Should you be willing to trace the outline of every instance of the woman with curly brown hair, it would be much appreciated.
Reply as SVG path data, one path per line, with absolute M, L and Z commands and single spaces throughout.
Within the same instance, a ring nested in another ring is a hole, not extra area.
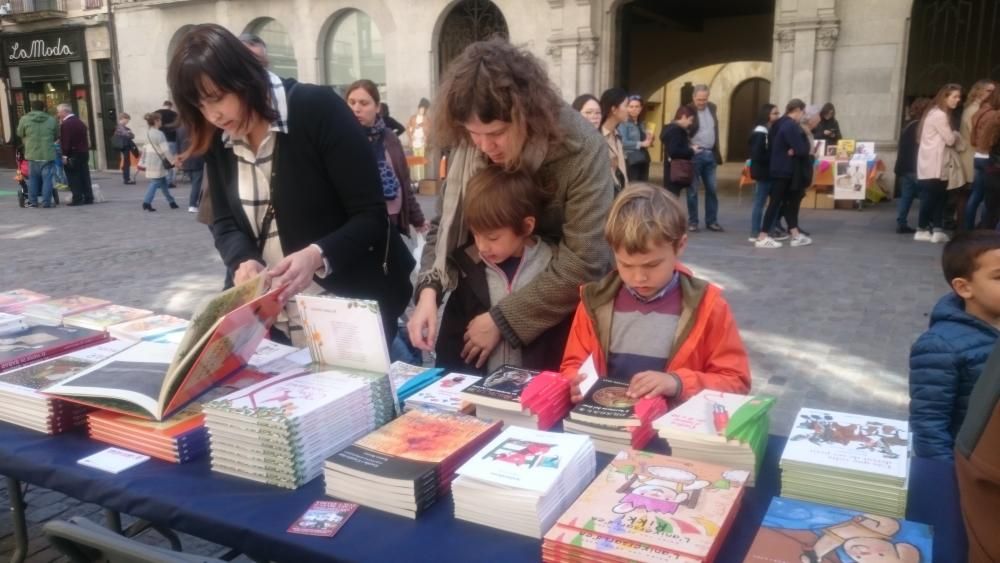
M 561 100 L 538 58 L 499 39 L 471 44 L 451 65 L 435 104 L 432 140 L 441 147 L 452 149 L 440 214 L 432 223 L 421 263 L 415 307 L 408 326 L 412 343 L 424 350 L 433 350 L 437 334 L 438 307 L 445 293 L 456 287 L 458 273 L 448 257 L 453 250 L 466 245 L 470 233 L 461 212 L 467 181 L 488 164 L 530 173 L 541 187 L 543 200 L 535 231 L 541 238 L 558 245 L 550 264 L 533 281 L 502 299 L 487 312 L 472 319 L 465 332 L 462 356 L 470 363 L 482 365 L 503 338 L 516 349 L 535 341 L 541 334 L 568 319 L 579 303 L 579 286 L 602 276 L 610 268 L 609 253 L 603 238 L 603 222 L 610 208 L 614 188 L 604 140 L 592 125 Z

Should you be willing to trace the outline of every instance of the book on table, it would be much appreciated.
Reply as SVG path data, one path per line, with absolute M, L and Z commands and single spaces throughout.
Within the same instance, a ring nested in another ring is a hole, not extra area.
M 799 563 L 803 561 L 827 562 L 832 561 L 876 561 L 929 562 L 933 560 L 933 532 L 931 526 L 902 519 L 845 508 L 780 497 L 774 497 L 771 502 L 745 559 L 744 563 Z
M 376 415 L 376 426 L 381 426 L 394 418 L 400 411 L 389 374 L 390 363 L 388 349 L 377 301 L 327 296 L 297 295 L 296 299 L 310 355 L 318 370 L 333 368 L 339 372 L 353 375 L 368 384 Z
M 596 466 L 596 455 L 590 437 L 549 432 L 518 427 L 509 427 L 476 453 L 457 470 L 458 477 L 452 483 L 455 518 L 539 539 L 594 478 Z
M 600 558 L 604 559 L 666 561 L 675 558 L 686 561 L 712 561 L 725 540 L 737 513 L 744 493 L 747 472 L 711 464 L 634 450 L 625 450 L 618 453 L 603 471 L 558 519 L 545 537 L 543 548 L 546 560 L 556 560 L 555 553 L 568 553 L 583 559 Z M 584 548 L 583 533 L 606 539 L 604 547 Z
M 111 304 L 105 306 L 70 315 L 63 318 L 63 324 L 83 328 L 106 331 L 112 326 L 153 315 L 152 311 L 148 310 Z
M 444 374 L 444 370 L 440 368 L 429 368 L 408 364 L 397 360 L 389 366 L 389 374 L 397 399 L 401 405 L 405 403 L 405 400 L 415 393 L 431 384 Z
M 104 409 L 161 421 L 173 414 L 246 364 L 282 309 L 278 288 L 265 293 L 263 277 L 259 277 L 217 295 L 198 310 L 179 345 L 142 341 L 70 378 L 43 390 L 56 397 Z
M 535 411 L 521 403 L 521 399 L 524 392 L 540 372 L 504 364 L 473 385 L 465 389 L 460 395 L 463 400 L 475 406 L 476 416 L 485 420 L 502 420 L 506 426 L 519 426 L 532 429 L 547 428 L 563 416 L 568 408 L 568 391 L 563 390 L 563 395 L 536 398 Z
M 563 422 L 564 432 L 589 435 L 594 439 L 596 450 L 614 455 L 623 449 L 642 449 L 657 435 L 652 426 L 653 419 L 667 410 L 666 401 L 662 398 L 648 398 L 636 399 L 628 397 L 629 382 L 607 378 L 601 378 L 593 383 L 584 395 L 580 403 L 569 412 L 569 419 Z
M 60 325 L 65 317 L 112 304 L 107 300 L 77 295 L 59 298 L 54 298 L 42 301 L 38 301 L 25 305 L 21 313 L 30 320 L 40 324 Z
M 183 331 L 188 327 L 190 321 L 169 315 L 159 314 L 145 317 L 115 325 L 110 326 L 107 330 L 112 337 L 125 340 L 153 340 L 167 334 Z M 179 344 L 179 338 L 176 343 Z
M 485 443 L 500 431 L 500 422 L 490 423 L 464 414 L 415 410 L 407 413 L 367 435 L 326 459 L 324 472 L 327 495 L 347 500 L 377 509 L 412 518 L 422 512 L 448 491 L 455 469 Z
M 61 356 L 8 371 L 0 374 L 0 420 L 44 433 L 53 434 L 73 429 L 85 423 L 85 415 L 89 409 L 80 405 L 52 398 L 39 391 L 44 388 L 73 376 L 96 363 L 121 351 L 133 343 L 125 341 L 111 340 L 89 347 L 80 349 Z
M 208 452 L 208 437 L 202 405 L 268 379 L 270 375 L 246 367 L 214 387 L 183 409 L 162 421 L 154 421 L 119 413 L 103 410 L 96 410 L 88 413 L 87 420 L 90 436 L 95 439 L 174 463 L 184 463 L 198 458 Z
M 0 337 L 27 329 L 28 325 L 24 316 L 19 314 L 6 313 L 0 312 Z
M 205 424 L 209 431 L 211 462 L 213 471 L 292 489 L 299 487 L 322 474 L 324 460 L 375 428 L 375 413 L 368 384 L 353 375 L 333 370 L 318 372 L 303 369 L 273 376 L 249 387 L 204 404 Z
M 910 441 L 908 422 L 872 416 L 808 408 L 799 411 L 780 460 L 782 496 L 899 517 L 905 516 L 909 473 Z
M 701 391 L 654 421 L 653 426 L 661 437 L 668 441 L 672 455 L 751 471 L 747 486 L 753 486 L 766 448 L 770 420 L 769 413 L 775 401 L 773 397 L 734 394 L 705 389 Z
M 451 373 L 438 379 L 426 387 L 410 395 L 404 402 L 405 410 L 421 409 L 426 410 L 433 410 L 445 412 L 461 412 L 469 415 L 473 410 L 471 405 L 462 400 L 461 391 L 481 380 L 481 377 L 467 374 Z
M 0 336 L 0 373 L 18 367 L 61 355 L 106 341 L 108 337 L 104 332 L 72 327 L 40 325 L 27 323 L 22 329 Z
M 50 296 L 25 289 L 17 289 L 0 292 L 0 312 L 16 314 L 21 313 L 26 305 L 36 302 L 47 300 Z

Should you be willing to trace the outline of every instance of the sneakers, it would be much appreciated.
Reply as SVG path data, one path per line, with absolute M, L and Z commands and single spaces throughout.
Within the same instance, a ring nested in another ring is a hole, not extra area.
M 790 245 L 792 247 L 798 247 L 810 245 L 812 244 L 812 239 L 805 235 L 800 233 L 798 236 L 792 238 Z
M 930 238 L 930 242 L 935 243 L 947 243 L 951 238 L 945 233 L 941 231 L 934 231 Z
M 770 237 L 763 239 L 757 239 L 754 243 L 755 248 L 768 248 L 770 249 L 783 247 L 782 243 L 777 241 Z
M 912 234 L 916 232 L 915 230 L 907 225 L 898 225 L 895 232 L 898 234 Z
M 788 232 L 782 229 L 775 229 L 770 232 L 770 237 L 777 241 L 782 241 L 786 240 L 790 238 Z
M 698 232 L 699 228 L 697 224 L 690 224 L 688 227 L 688 231 L 691 232 Z
M 915 241 L 927 242 L 931 242 L 932 238 L 932 235 L 930 231 L 921 229 L 918 229 L 915 233 L 913 239 Z
M 748 242 L 752 243 L 756 243 L 758 240 L 759 239 L 755 236 L 752 236 L 748 238 Z
M 169 202 L 169 205 L 170 209 L 175 209 L 173 210 L 179 209 L 179 207 L 177 203 L 175 202 Z
M 724 232 L 724 230 L 722 226 L 717 223 L 712 223 L 714 224 L 710 224 L 706 227 L 709 231 L 718 232 Z
M 190 213 L 196 213 L 198 212 L 198 208 L 193 206 L 189 206 L 188 211 Z

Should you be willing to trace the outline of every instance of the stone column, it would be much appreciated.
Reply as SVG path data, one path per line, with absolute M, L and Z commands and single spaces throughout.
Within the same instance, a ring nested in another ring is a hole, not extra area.
M 577 90 L 578 93 L 593 93 L 598 97 L 600 93 L 594 93 L 594 84 L 595 67 L 598 55 L 599 44 L 597 38 L 587 38 L 581 40 L 577 50 L 579 71 L 578 75 Z
M 839 33 L 839 27 L 825 27 L 817 30 L 817 49 L 815 59 L 815 71 L 813 95 L 813 103 L 819 105 L 829 102 L 831 97 L 833 72 L 833 53 Z
M 792 98 L 792 83 L 794 72 L 794 55 L 795 33 L 792 29 L 784 29 L 778 31 L 776 35 L 780 52 L 776 76 L 778 80 L 777 97 L 773 101 L 784 112 L 784 105 Z

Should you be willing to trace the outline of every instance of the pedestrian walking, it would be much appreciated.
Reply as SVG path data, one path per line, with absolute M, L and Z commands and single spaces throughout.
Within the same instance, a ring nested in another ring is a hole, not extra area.
M 695 112 L 690 106 L 681 106 L 676 110 L 673 121 L 661 132 L 660 139 L 667 157 L 664 161 L 664 186 L 678 198 L 681 190 L 691 190 L 694 177 L 694 168 L 692 160 L 695 154 L 690 141 L 689 131 L 695 118 Z
M 771 140 L 771 154 L 769 170 L 772 186 L 769 200 L 755 247 L 760 248 L 780 248 L 784 244 L 773 239 L 762 226 L 774 224 L 780 211 L 788 224 L 788 229 L 792 237 L 789 245 L 796 247 L 812 244 L 812 239 L 801 232 L 798 225 L 798 217 L 802 196 L 801 191 L 805 189 L 805 167 L 811 166 L 810 155 L 812 149 L 801 123 L 806 107 L 801 99 L 792 99 L 786 106 L 785 114 L 774 123 L 769 139 Z
M 150 212 L 156 211 L 152 204 L 157 190 L 162 191 L 171 209 L 178 209 L 179 207 L 168 189 L 168 171 L 175 167 L 176 159 L 175 153 L 171 149 L 165 135 L 160 129 L 162 125 L 162 118 L 159 112 L 151 112 L 144 116 L 148 126 L 146 138 L 147 142 L 143 150 L 139 168 L 150 181 L 142 205 L 143 210 Z
M 947 150 L 958 142 L 960 134 L 952 128 L 949 114 L 957 107 L 961 97 L 961 86 L 957 84 L 946 84 L 941 88 L 924 114 L 918 127 L 919 147 L 917 157 L 917 180 L 920 185 L 921 201 L 918 223 L 918 229 L 914 236 L 915 241 L 943 243 L 950 239 L 944 231 L 944 208 L 946 204 L 948 184 L 945 167 L 947 163 Z
M 900 195 L 897 205 L 896 234 L 912 234 L 916 231 L 908 225 L 908 216 L 914 200 L 919 195 L 919 188 L 916 176 L 917 156 L 918 147 L 917 134 L 921 117 L 932 102 L 931 98 L 921 97 L 915 99 L 908 108 L 908 120 L 901 131 L 898 146 L 897 159 L 894 168 L 894 172 L 899 183 Z
M 132 158 L 139 156 L 138 149 L 134 142 L 134 133 L 128 126 L 131 118 L 128 113 L 123 112 L 119 115 L 119 119 L 112 138 L 112 146 L 121 153 L 121 167 L 123 182 L 126 186 L 137 183 L 131 177 L 131 172 Z
M 775 104 L 765 103 L 759 109 L 755 123 L 755 127 L 749 138 L 750 170 L 751 178 L 755 181 L 754 196 L 751 214 L 751 234 L 749 241 L 755 243 L 761 231 L 772 233 L 773 224 L 763 226 L 763 214 L 772 190 L 770 171 L 771 148 L 770 129 L 781 116 L 779 108 Z
M 55 145 L 58 134 L 58 125 L 55 119 L 45 111 L 45 103 L 39 99 L 30 103 L 31 111 L 20 119 L 17 128 L 17 135 L 23 141 L 25 158 L 29 161 L 29 200 L 26 207 L 39 207 L 39 195 L 42 199 L 41 207 L 52 208 L 54 160 L 56 156 Z
M 204 158 L 199 155 L 191 154 L 186 158 L 180 159 L 180 168 L 189 178 L 191 185 L 188 213 L 197 213 L 203 198 L 202 188 L 204 173 Z M 191 146 L 190 134 L 185 126 L 181 125 L 177 130 L 177 136 L 179 155 L 188 153 Z
M 620 124 L 618 128 L 625 154 L 627 169 L 627 177 L 629 182 L 647 182 L 649 177 L 650 155 L 648 149 L 652 143 L 652 137 L 647 134 L 641 120 L 641 116 L 643 108 L 643 101 L 639 95 L 629 95 L 627 104 L 628 118 Z
M 68 104 L 64 103 L 57 106 L 57 113 L 60 120 L 60 142 L 64 167 L 69 187 L 72 194 L 72 199 L 67 206 L 76 206 L 94 203 L 94 198 L 89 167 L 89 137 L 87 127 L 80 118 L 72 113 L 72 107 Z

